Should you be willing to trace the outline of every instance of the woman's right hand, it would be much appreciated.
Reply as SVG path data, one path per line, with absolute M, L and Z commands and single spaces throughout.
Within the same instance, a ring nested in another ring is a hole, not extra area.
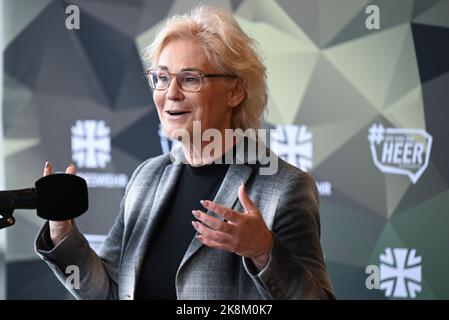
M 50 237 L 52 241 L 54 246 L 56 246 L 72 229 L 73 224 L 72 220 L 67 220 L 63 221 L 49 221 L 50 233 Z M 43 176 L 47 176 L 52 174 L 52 167 L 50 163 L 46 162 L 44 170 Z M 72 163 L 66 170 L 66 174 L 76 174 L 76 168 Z

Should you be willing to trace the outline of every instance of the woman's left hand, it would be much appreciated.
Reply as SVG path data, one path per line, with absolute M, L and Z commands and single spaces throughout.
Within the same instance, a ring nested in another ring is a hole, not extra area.
M 267 227 L 258 209 L 251 200 L 246 192 L 243 184 L 241 184 L 238 191 L 238 196 L 245 212 L 242 214 L 209 200 L 201 201 L 201 204 L 207 209 L 224 218 L 225 221 L 220 220 L 200 210 L 193 210 L 192 213 L 201 223 L 194 221 L 192 223 L 195 229 L 200 233 L 197 237 L 204 245 L 232 252 L 251 259 L 259 271 L 265 267 L 269 260 L 271 247 L 273 239 L 271 231 Z

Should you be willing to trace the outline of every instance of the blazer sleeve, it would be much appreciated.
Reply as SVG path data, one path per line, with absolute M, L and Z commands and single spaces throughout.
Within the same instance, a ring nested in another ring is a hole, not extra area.
M 300 171 L 300 174 L 292 175 L 280 197 L 273 224 L 273 241 L 268 264 L 264 269 L 258 272 L 251 260 L 247 258 L 243 259 L 245 269 L 253 279 L 261 295 L 267 299 L 336 299 L 327 273 L 320 241 L 319 200 L 315 183 L 309 174 Z
M 101 249 L 100 255 L 98 255 L 91 249 L 87 240 L 78 229 L 75 222 L 73 228 L 65 238 L 54 247 L 49 242 L 49 224 L 47 221 L 38 234 L 35 243 L 35 250 L 39 257 L 47 263 L 56 276 L 74 297 L 78 299 L 118 299 L 118 277 L 121 261 L 123 241 L 125 201 L 130 187 L 143 166 L 148 162 L 146 161 L 139 166 L 133 174 L 126 188 L 124 196 L 121 201 L 119 214 L 113 226 L 109 232 Z M 74 266 L 78 268 L 79 272 L 79 286 L 74 286 L 71 278 L 69 278 L 73 271 L 65 272 L 73 269 L 67 267 Z

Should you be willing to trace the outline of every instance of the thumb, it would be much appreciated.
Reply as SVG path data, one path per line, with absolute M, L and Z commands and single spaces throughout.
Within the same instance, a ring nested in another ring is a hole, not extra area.
M 43 176 L 47 176 L 52 174 L 52 165 L 48 162 L 46 162 L 44 167 Z
M 238 191 L 238 196 L 241 203 L 246 212 L 246 213 L 253 212 L 258 212 L 258 210 L 257 208 L 250 198 L 247 193 L 244 185 L 242 181 Z
M 75 175 L 76 173 L 76 169 L 74 164 L 70 164 L 67 168 L 65 173 L 67 174 L 71 174 Z

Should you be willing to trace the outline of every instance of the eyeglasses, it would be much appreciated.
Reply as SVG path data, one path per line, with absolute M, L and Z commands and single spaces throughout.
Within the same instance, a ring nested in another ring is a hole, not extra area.
M 172 74 L 167 71 L 163 69 L 150 69 L 146 71 L 146 72 L 151 88 L 155 90 L 165 90 L 170 86 L 172 77 L 176 76 L 177 83 L 180 89 L 187 92 L 197 92 L 201 89 L 202 85 L 202 78 L 217 78 L 221 77 L 232 78 L 236 78 L 236 75 L 228 74 L 205 74 L 198 71 L 190 71 L 185 70 L 180 72 L 176 74 Z

